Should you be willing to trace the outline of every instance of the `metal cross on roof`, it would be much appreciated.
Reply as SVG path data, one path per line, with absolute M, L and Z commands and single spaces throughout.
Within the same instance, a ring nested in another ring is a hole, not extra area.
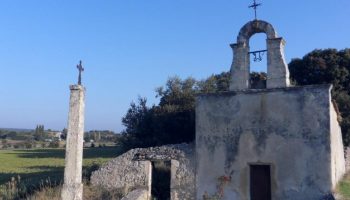
M 253 8 L 254 10 L 255 16 L 255 20 L 257 20 L 257 7 L 263 5 L 260 3 L 256 3 L 256 0 L 254 0 L 254 3 L 253 4 L 249 6 L 249 8 Z
M 83 65 L 82 67 L 82 62 L 81 59 L 78 65 L 77 66 L 78 71 L 79 69 L 78 83 L 78 85 L 81 85 L 81 74 L 84 70 Z

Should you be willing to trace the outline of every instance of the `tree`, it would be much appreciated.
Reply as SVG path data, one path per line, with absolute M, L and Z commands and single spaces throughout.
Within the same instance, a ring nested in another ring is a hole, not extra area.
M 190 77 L 185 79 L 181 79 L 177 76 L 169 78 L 165 85 L 156 89 L 156 95 L 160 100 L 159 104 L 148 107 L 146 99 L 139 97 L 137 103 L 132 102 L 125 116 L 123 117 L 122 122 L 126 128 L 123 132 L 123 137 L 119 140 L 126 148 L 145 147 L 186 142 L 186 143 L 193 142 L 195 138 L 195 96 L 199 93 L 206 93 L 223 92 L 229 90 L 230 76 L 230 72 L 223 72 L 219 74 L 212 75 L 206 79 L 198 81 Z M 262 80 L 266 80 L 266 73 L 255 73 L 252 75 L 251 84 L 256 84 Z
M 126 114 L 122 119 L 122 123 L 127 128 L 122 132 L 123 136 L 120 141 L 126 148 L 143 147 L 151 146 L 155 144 L 155 137 L 153 140 L 152 132 L 153 134 L 151 119 L 152 113 L 151 109 L 146 106 L 147 102 L 146 98 L 139 97 L 137 104 L 133 102 L 131 103 L 129 108 Z
M 298 85 L 325 84 L 333 84 L 332 96 L 338 105 L 342 118 L 341 123 L 344 145 L 350 145 L 350 49 L 339 50 L 333 49 L 325 49 L 323 50 L 317 49 L 307 54 L 301 59 L 294 59 L 290 62 L 289 66 L 291 78 L 294 83 Z
M 65 140 L 66 139 L 68 130 L 65 128 L 63 128 L 62 133 L 60 137 L 61 137 L 61 139 Z
M 194 140 L 195 124 L 195 116 L 194 112 L 195 102 L 195 96 L 199 91 L 196 80 L 190 77 L 186 79 L 182 80 L 178 77 L 173 77 L 168 79 L 167 83 L 165 88 L 161 87 L 155 90 L 157 94 L 156 96 L 160 98 L 160 102 L 158 106 L 154 106 L 152 110 L 153 118 L 153 130 L 159 140 L 157 145 L 175 143 L 187 142 L 191 142 Z
M 44 129 L 44 125 L 37 125 L 35 130 L 34 137 L 35 140 L 39 141 L 44 139 L 45 135 Z

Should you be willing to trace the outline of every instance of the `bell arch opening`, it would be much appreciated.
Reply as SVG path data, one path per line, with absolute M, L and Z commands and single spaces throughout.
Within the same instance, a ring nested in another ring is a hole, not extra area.
M 268 36 L 264 33 L 256 33 L 251 36 L 248 41 L 249 43 L 248 47 L 249 45 L 250 52 L 248 56 L 249 56 L 250 63 L 249 70 L 249 88 L 252 89 L 265 89 L 266 87 L 267 71 L 267 45 L 266 41 Z
M 233 50 L 233 60 L 230 71 L 231 75 L 230 86 L 230 91 L 250 89 L 254 88 L 255 86 L 251 87 L 250 78 L 250 72 L 255 71 L 253 65 L 251 68 L 251 63 L 254 63 L 254 58 L 260 60 L 260 56 L 265 56 L 266 67 L 262 70 L 257 69 L 257 71 L 262 71 L 267 75 L 265 80 L 266 84 L 266 88 L 273 88 L 288 87 L 290 86 L 288 66 L 287 65 L 284 58 L 284 48 L 285 42 L 283 38 L 279 37 L 271 24 L 261 20 L 256 20 L 249 22 L 242 27 L 237 38 L 237 42 L 230 45 Z M 260 39 L 261 44 L 265 44 L 263 49 L 253 50 L 250 47 L 253 42 L 255 35 L 263 32 L 265 39 Z M 264 78 L 259 75 L 257 78 Z M 261 86 L 257 87 L 261 89 Z

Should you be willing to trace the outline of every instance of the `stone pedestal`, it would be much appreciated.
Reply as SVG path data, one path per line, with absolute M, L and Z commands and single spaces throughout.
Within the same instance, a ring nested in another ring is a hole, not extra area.
M 83 192 L 82 175 L 82 167 L 83 149 L 84 127 L 85 88 L 80 85 L 71 85 L 70 88 L 71 91 L 70 96 L 69 112 L 68 123 L 68 130 L 66 142 L 65 168 L 64 175 L 64 184 L 62 189 L 61 198 L 64 200 L 81 200 Z

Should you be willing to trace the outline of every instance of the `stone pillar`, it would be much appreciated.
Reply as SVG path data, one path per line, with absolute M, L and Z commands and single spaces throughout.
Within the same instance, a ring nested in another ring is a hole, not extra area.
M 267 63 L 268 68 L 267 69 L 267 88 L 274 88 L 289 87 L 290 85 L 289 74 L 289 70 L 285 60 L 284 54 L 284 50 L 285 42 L 282 38 L 275 38 L 271 39 L 267 39 L 267 47 L 268 51 L 267 58 L 268 58 Z
M 71 93 L 70 94 L 69 112 L 68 121 L 68 129 L 66 141 L 65 169 L 64 174 L 64 182 L 61 195 L 62 200 L 82 200 L 83 189 L 82 178 L 82 165 L 83 149 L 84 127 L 85 88 L 81 85 L 71 85 L 70 88 Z
M 147 186 L 147 199 L 145 200 L 151 200 L 151 196 L 152 184 L 152 162 L 150 161 L 140 161 L 144 163 L 146 172 Z
M 180 200 L 178 193 L 182 193 L 180 192 L 182 191 L 177 188 L 181 188 L 181 182 L 177 176 L 178 169 L 180 165 L 179 161 L 177 160 L 173 160 L 172 158 L 171 163 L 171 179 L 170 184 L 171 200 Z
M 248 53 L 249 51 L 249 47 L 246 42 L 240 42 L 235 44 L 231 44 L 231 48 L 233 49 L 233 62 L 231 68 L 231 77 L 229 90 L 231 91 L 238 90 L 242 90 L 249 89 L 250 85 L 249 79 L 250 75 L 250 58 Z

